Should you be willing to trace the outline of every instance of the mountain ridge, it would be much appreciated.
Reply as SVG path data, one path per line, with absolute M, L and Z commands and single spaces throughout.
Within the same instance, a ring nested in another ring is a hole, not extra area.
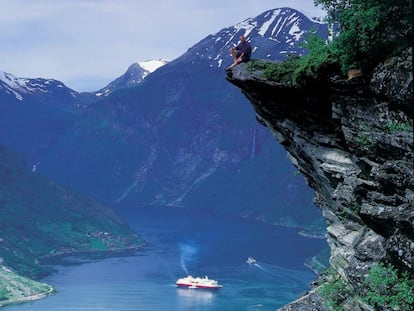
M 40 150 L 35 144 L 31 149 L 40 151 L 31 154 L 29 161 L 33 164 L 38 163 L 37 171 L 73 188 L 110 203 L 191 206 L 217 209 L 223 211 L 227 208 L 238 215 L 258 218 L 273 223 L 307 226 L 320 219 L 317 210 L 311 207 L 310 193 L 300 176 L 294 176 L 294 171 L 283 152 L 276 145 L 266 142 L 271 140 L 270 134 L 263 128 L 257 125 L 246 100 L 223 79 L 224 66 L 231 61 L 228 50 L 242 34 L 248 33 L 253 45 L 257 46 L 252 57 L 274 59 L 284 59 L 288 53 L 307 53 L 299 44 L 305 40 L 305 32 L 315 27 L 322 37 L 327 35 L 327 26 L 312 21 L 298 11 L 291 9 L 274 9 L 236 25 L 225 28 L 203 39 L 178 58 L 159 68 L 135 87 L 121 89 L 84 108 L 81 117 L 78 117 Z M 281 196 L 280 207 L 276 210 L 266 198 L 276 195 Z M 301 189 L 304 199 L 288 195 L 294 188 Z M 279 160 L 272 162 L 268 160 L 271 153 L 277 153 Z M 19 151 L 34 143 L 28 142 L 19 146 Z M 295 210 L 293 218 L 286 215 L 289 209 Z M 304 217 L 303 206 L 312 217 Z M 274 165 L 264 164 L 261 168 L 254 160 Z M 285 30 L 276 27 L 284 23 Z M 243 179 L 237 179 L 238 174 L 244 175 Z M 244 196 L 249 190 L 253 196 Z
M 73 106 L 75 108 L 79 93 L 67 87 L 61 82 L 55 79 L 33 78 L 21 78 L 17 77 L 12 74 L 0 71 L 0 95 L 3 100 L 7 98 L 10 100 L 13 98 L 19 102 L 35 101 L 51 102 L 52 98 L 58 96 L 60 97 L 59 104 L 67 108 Z

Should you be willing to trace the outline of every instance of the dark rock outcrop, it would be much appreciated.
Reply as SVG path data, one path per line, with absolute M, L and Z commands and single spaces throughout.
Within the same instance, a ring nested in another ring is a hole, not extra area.
M 235 68 L 227 80 L 240 88 L 253 105 L 259 122 L 269 128 L 279 143 L 284 146 L 292 162 L 303 175 L 309 186 L 315 190 L 315 202 L 321 209 L 327 224 L 327 239 L 331 249 L 330 265 L 332 269 L 351 285 L 356 296 L 364 293 L 363 281 L 371 265 L 385 260 L 394 264 L 399 270 L 414 274 L 414 184 L 413 161 L 413 95 L 412 48 L 378 66 L 370 77 L 362 76 L 349 80 L 335 78 L 299 88 L 288 86 L 263 79 L 258 72 L 249 72 L 244 64 Z M 323 304 L 316 288 L 319 280 L 311 291 L 281 310 L 324 310 Z M 369 306 L 350 296 L 342 305 L 344 310 L 371 310 Z

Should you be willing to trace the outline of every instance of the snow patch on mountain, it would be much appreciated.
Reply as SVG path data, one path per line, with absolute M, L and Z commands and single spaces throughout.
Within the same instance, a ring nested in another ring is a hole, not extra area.
M 188 53 L 197 57 L 194 59 L 207 60 L 210 62 L 209 67 L 213 69 L 223 67 L 229 65 L 232 61 L 229 51 L 230 48 L 237 45 L 241 34 L 245 36 L 252 46 L 252 58 L 264 58 L 276 61 L 282 61 L 286 59 L 286 55 L 292 54 L 301 55 L 307 52 L 300 43 L 305 41 L 306 32 L 313 28 L 317 29 L 317 33 L 322 37 L 326 36 L 327 28 L 327 24 L 309 18 L 300 12 L 290 8 L 277 8 L 265 12 L 254 18 L 249 18 L 232 26 L 223 29 L 218 32 L 207 37 L 201 41 L 194 47 L 189 49 Z
M 259 35 L 263 36 L 266 34 L 270 27 L 276 19 L 279 16 L 276 26 L 271 33 L 272 37 L 273 35 L 277 35 L 278 33 L 275 34 L 275 32 L 278 27 L 281 21 L 285 20 L 279 17 L 280 12 L 280 9 L 278 9 L 268 13 L 263 17 L 265 18 L 269 17 L 271 14 L 271 17 L 266 21 L 264 21 L 264 22 L 260 28 L 258 30 L 258 34 L 261 34 Z M 280 29 L 282 29 L 283 26 L 279 28 Z
M 77 100 L 79 93 L 65 86 L 62 82 L 53 79 L 35 78 L 22 78 L 14 76 L 14 75 L 0 70 L 0 93 L 8 94 L 15 98 L 19 101 L 23 101 L 28 99 L 43 102 L 55 98 L 50 102 L 54 101 L 63 105 L 74 103 Z
M 51 81 L 52 80 L 41 79 L 37 79 L 21 78 L 17 77 L 12 74 L 4 72 L 5 71 L 0 71 L 0 85 L 7 93 L 12 94 L 19 100 L 22 101 L 23 99 L 23 94 L 45 93 L 49 92 L 47 88 Z M 58 84 L 57 87 L 63 87 L 63 84 Z
M 16 77 L 11 74 L 1 71 L 0 72 L 0 82 L 2 82 L 0 85 L 4 89 L 6 93 L 13 94 L 16 98 L 17 99 L 21 101 L 23 98 L 16 90 L 22 89 L 24 87 L 25 83 L 23 80 Z
M 142 68 L 149 73 L 151 73 L 153 72 L 164 65 L 168 63 L 168 61 L 163 59 L 153 59 L 155 60 L 150 60 L 142 62 L 138 62 L 138 65 Z
M 1 71 L 0 72 L 0 81 L 4 82 L 6 84 L 13 89 L 22 88 L 26 85 L 27 80 L 25 79 L 18 78 L 13 75 L 12 74 Z
M 235 25 L 234 27 L 236 31 L 240 30 L 244 30 L 245 32 L 245 36 L 248 37 L 252 30 L 256 28 L 254 27 L 257 27 L 257 21 L 251 18 L 248 19 Z

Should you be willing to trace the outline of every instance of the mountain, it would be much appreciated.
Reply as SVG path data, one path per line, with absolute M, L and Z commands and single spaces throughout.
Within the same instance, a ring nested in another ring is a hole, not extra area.
M 308 51 L 299 45 L 306 39 L 306 34 L 313 29 L 323 38 L 327 38 L 327 25 L 311 20 L 301 13 L 293 9 L 287 8 L 280 8 L 267 11 L 254 18 L 249 18 L 235 25 L 221 30 L 215 34 L 209 36 L 198 43 L 179 59 L 186 59 L 193 58 L 193 61 L 208 59 L 212 68 L 216 67 L 223 68 L 223 63 L 230 62 L 229 53 L 229 49 L 237 43 L 240 35 L 243 34 L 251 41 L 253 52 L 252 57 L 257 58 L 273 60 L 284 60 L 291 54 L 303 55 Z
M 30 162 L 36 159 L 53 145 L 73 123 L 80 114 L 82 110 L 82 105 L 83 97 L 75 91 L 65 86 L 62 82 L 55 80 L 38 78 L 34 79 L 24 78 L 18 78 L 11 74 L 0 71 L 0 140 L 1 144 L 8 146 L 10 149 L 25 153 Z
M 180 57 L 159 68 L 135 87 L 121 89 L 102 98 L 98 103 L 88 106 L 80 119 L 44 154 L 36 161 L 40 172 L 76 189 L 112 203 L 132 205 L 142 203 L 212 209 L 241 216 L 258 218 L 274 223 L 309 226 L 314 223 L 322 224 L 318 210 L 312 207 L 311 194 L 301 176 L 297 176 L 284 151 L 273 143 L 273 139 L 266 129 L 256 123 L 252 110 L 245 98 L 225 81 L 225 67 L 230 63 L 229 48 L 235 44 L 241 34 L 246 34 L 254 47 L 253 57 L 280 60 L 292 53 L 300 54 L 307 53 L 299 44 L 304 41 L 306 32 L 315 29 L 323 37 L 327 37 L 327 26 L 310 20 L 302 14 L 292 9 L 283 8 L 268 11 L 260 15 L 224 29 L 203 39 Z M 279 204 L 274 206 L 274 197 L 279 197 Z M 296 196 L 299 191 L 304 196 Z
M 70 110 L 77 106 L 79 99 L 79 93 L 67 87 L 62 82 L 52 79 L 34 78 L 19 78 L 9 73 L 0 71 L 0 98 L 2 103 L 14 101 L 25 102 L 41 102 L 42 104 L 57 105 L 62 109 L 66 109 Z
M 157 59 L 155 60 L 150 60 L 148 61 L 135 63 L 129 66 L 129 67 L 125 73 L 107 85 L 107 86 L 96 92 L 96 96 L 107 96 L 114 91 L 119 89 L 131 87 L 138 85 L 143 79 L 156 70 L 162 66 L 168 63 L 168 60 Z
M 83 111 L 83 109 L 93 103 L 99 101 L 101 95 L 107 95 L 116 90 L 133 86 L 141 82 L 146 76 L 165 64 L 166 60 L 157 59 L 131 64 L 126 73 L 112 82 L 106 87 L 97 92 L 84 92 L 80 93 L 65 86 L 62 82 L 53 79 L 33 78 L 20 78 L 0 70 L 0 142 L 17 151 L 25 153 L 29 161 L 34 164 L 70 127 Z
M 0 224 L 2 229 L 0 247 L 0 256 L 2 263 L 14 269 L 27 276 L 37 276 L 48 268 L 38 266 L 35 259 L 59 254 L 90 250 L 103 250 L 133 247 L 142 242 L 116 213 L 106 206 L 90 198 L 74 192 L 30 170 L 20 155 L 0 147 L 0 181 L 2 185 L 0 192 L 1 199 L 0 206 Z M 112 236 L 107 239 L 92 236 L 93 232 L 110 232 Z
M 144 242 L 112 209 L 90 198 L 72 191 L 50 180 L 31 171 L 21 156 L 0 146 L 0 225 L 1 230 L 0 241 L 0 305 L 29 296 L 35 296 L 39 292 L 51 292 L 51 287 L 29 281 L 23 277 L 39 278 L 50 272 L 52 268 L 38 264 L 43 260 L 51 257 L 79 252 L 98 252 L 133 249 L 140 247 Z

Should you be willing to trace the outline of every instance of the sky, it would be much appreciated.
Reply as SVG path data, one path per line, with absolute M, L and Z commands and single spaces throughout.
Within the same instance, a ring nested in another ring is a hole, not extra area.
M 164 0 L 0 0 L 0 70 L 23 78 L 51 78 L 59 80 L 69 87 L 77 91 L 97 91 L 124 73 L 131 64 L 154 59 L 163 59 L 172 60 L 180 56 L 191 47 L 207 36 L 251 17 L 255 17 L 268 10 L 283 7 L 291 7 L 311 17 L 324 15 L 322 8 L 314 6 L 314 0 Z

